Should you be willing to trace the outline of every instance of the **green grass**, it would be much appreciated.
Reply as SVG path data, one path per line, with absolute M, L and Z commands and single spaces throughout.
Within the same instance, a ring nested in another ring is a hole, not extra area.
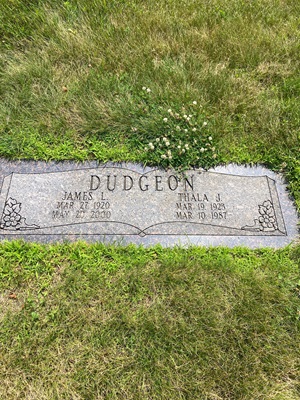
M 208 2 L 171 0 L 158 2 L 75 0 L 62 2 L 53 0 L 24 2 L 19 0 L 9 0 L 0 3 L 0 35 L 1 39 L 0 80 L 0 136 L 0 155 L 9 158 L 62 159 L 90 159 L 140 162 L 158 164 L 158 151 L 145 152 L 145 146 L 156 138 L 166 136 L 166 128 L 162 121 L 168 109 L 181 110 L 182 106 L 197 100 L 193 118 L 208 121 L 217 157 L 207 163 L 199 152 L 201 145 L 194 146 L 198 152 L 175 156 L 167 162 L 175 167 L 233 162 L 242 163 L 263 163 L 275 170 L 283 169 L 289 176 L 293 191 L 299 206 L 299 155 L 300 143 L 299 130 L 300 114 L 298 100 L 300 93 L 299 66 L 299 24 L 300 6 L 297 0 L 214 1 Z M 180 136 L 183 142 L 194 138 L 195 134 L 189 132 Z M 146 101 L 141 90 L 143 86 L 152 89 Z M 200 138 L 203 133 L 199 130 L 196 136 Z
M 299 249 L 249 251 L 245 249 L 205 248 L 173 249 L 105 246 L 100 244 L 91 246 L 83 244 L 46 246 L 14 242 L 2 244 L 0 251 L 0 261 L 2 302 L 0 342 L 1 346 L 0 397 L 7 399 L 183 399 L 272 399 L 297 400 L 300 395 L 300 352 Z
M 299 42 L 300 4 L 297 0 L 154 1 L 58 0 L 0 0 L 0 156 L 9 159 L 131 161 L 168 167 L 208 166 L 229 162 L 266 165 L 270 168 L 284 173 L 297 206 L 300 211 L 300 73 Z M 0 249 L 0 398 L 11 400 L 102 399 L 300 400 L 300 303 L 299 244 L 280 250 L 260 250 L 213 248 L 168 249 L 76 244 L 39 245 L 20 242 L 2 242 Z

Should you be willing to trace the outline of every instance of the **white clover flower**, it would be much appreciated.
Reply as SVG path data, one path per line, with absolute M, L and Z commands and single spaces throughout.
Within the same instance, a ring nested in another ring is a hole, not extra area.
M 161 158 L 166 159 L 167 157 L 164 153 L 163 155 L 162 153 Z
M 148 89 L 144 86 L 142 88 L 142 90 L 146 91 L 144 90 Z
M 187 116 L 190 118 L 192 118 L 192 115 Z
M 154 146 L 152 142 L 151 142 L 148 144 L 149 148 L 153 150 L 154 148 Z
M 212 137 L 210 135 L 208 139 L 208 140 L 212 141 Z
M 176 130 L 179 131 L 181 130 L 180 126 L 176 126 Z
M 189 121 L 190 121 L 190 117 L 187 117 L 186 120 Z
M 165 142 L 166 146 L 169 146 L 171 144 L 169 143 L 171 142 L 167 141 Z
M 194 132 L 198 131 L 197 130 L 195 127 L 191 130 Z
M 215 151 L 215 147 L 212 147 L 212 151 Z
M 170 154 L 168 158 L 171 160 L 172 158 L 172 154 L 171 156 Z
M 162 140 L 165 142 L 167 141 L 167 138 L 165 137 L 164 136 Z
M 215 159 L 216 159 L 217 155 L 215 154 L 214 153 L 212 157 Z
M 187 144 L 185 144 L 185 148 L 188 149 L 189 149 L 189 145 Z
M 176 147 L 179 149 L 181 149 L 181 146 L 179 145 Z
M 147 93 L 150 93 L 152 91 L 150 90 L 152 89 L 148 88 L 146 89 Z
M 194 141 L 195 145 L 197 142 L 197 140 L 195 138 Z
M 206 121 L 204 121 L 202 126 L 204 127 L 207 126 L 208 122 Z
M 145 147 L 144 150 L 147 151 L 148 151 L 148 147 Z
M 183 118 L 185 118 L 186 120 L 187 116 L 186 113 L 185 115 L 184 113 Z
M 184 147 L 182 150 L 183 154 L 185 151 Z
M 188 131 L 188 129 L 184 129 L 184 132 L 187 133 Z
M 137 128 L 136 127 L 132 127 L 131 129 L 133 132 L 137 132 Z
M 160 138 L 159 137 L 155 139 L 157 143 L 158 142 L 160 141 Z
M 166 110 L 169 112 L 167 113 L 172 113 L 172 110 L 170 109 Z
M 193 101 L 192 103 L 193 105 L 197 105 L 197 101 Z
M 167 152 L 168 156 L 172 155 L 171 154 L 171 151 L 169 149 Z
M 163 121 L 166 122 L 168 121 L 168 118 L 163 118 Z
M 202 147 L 201 149 L 200 149 L 201 154 L 202 153 L 206 150 Z

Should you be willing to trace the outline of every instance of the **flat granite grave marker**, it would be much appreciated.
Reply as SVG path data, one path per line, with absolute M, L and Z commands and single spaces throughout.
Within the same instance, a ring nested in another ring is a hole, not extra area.
M 72 241 L 82 239 L 89 241 L 132 243 L 149 245 L 159 243 L 165 246 L 179 244 L 218 245 L 259 247 L 263 246 L 281 247 L 295 240 L 298 235 L 297 226 L 298 220 L 295 208 L 287 193 L 282 177 L 262 167 L 249 168 L 232 165 L 208 171 L 198 170 L 190 170 L 179 176 L 175 171 L 168 171 L 129 164 L 99 164 L 95 162 L 78 164 L 69 162 L 57 163 L 31 162 L 8 162 L 3 160 L 0 164 L 0 239 L 24 239 L 29 241 L 50 242 L 66 240 Z

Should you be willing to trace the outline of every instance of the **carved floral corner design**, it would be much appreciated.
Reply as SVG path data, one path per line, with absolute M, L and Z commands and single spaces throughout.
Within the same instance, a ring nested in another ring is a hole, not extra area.
M 260 216 L 259 219 L 258 219 L 263 231 L 270 231 L 268 230 L 274 231 L 278 230 L 278 226 L 276 218 L 275 213 L 274 207 L 270 200 L 266 200 L 262 205 L 259 205 L 259 212 Z
M 269 200 L 265 200 L 262 204 L 258 205 L 258 218 L 254 218 L 254 225 L 250 226 L 247 225 L 241 228 L 243 230 L 253 231 L 257 232 L 261 231 L 262 232 L 273 232 L 278 230 L 278 226 L 274 208 L 273 203 Z
M 28 225 L 26 222 L 26 218 L 22 217 L 21 212 L 21 203 L 14 199 L 10 197 L 5 203 L 5 204 L 0 222 L 0 229 L 11 230 L 20 230 L 33 229 L 37 229 L 40 227 L 37 225 Z

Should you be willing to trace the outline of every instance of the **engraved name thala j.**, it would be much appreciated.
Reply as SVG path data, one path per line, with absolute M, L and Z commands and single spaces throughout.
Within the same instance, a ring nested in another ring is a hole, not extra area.
M 1 233 L 17 234 L 24 230 L 66 235 L 73 234 L 130 235 L 218 235 L 241 236 L 279 236 L 286 235 L 286 230 L 278 196 L 275 181 L 266 176 L 244 176 L 192 170 L 179 177 L 174 172 L 156 170 L 140 173 L 126 168 L 108 167 L 59 172 L 28 174 L 13 173 L 5 177 L 0 195 L 0 225 Z

